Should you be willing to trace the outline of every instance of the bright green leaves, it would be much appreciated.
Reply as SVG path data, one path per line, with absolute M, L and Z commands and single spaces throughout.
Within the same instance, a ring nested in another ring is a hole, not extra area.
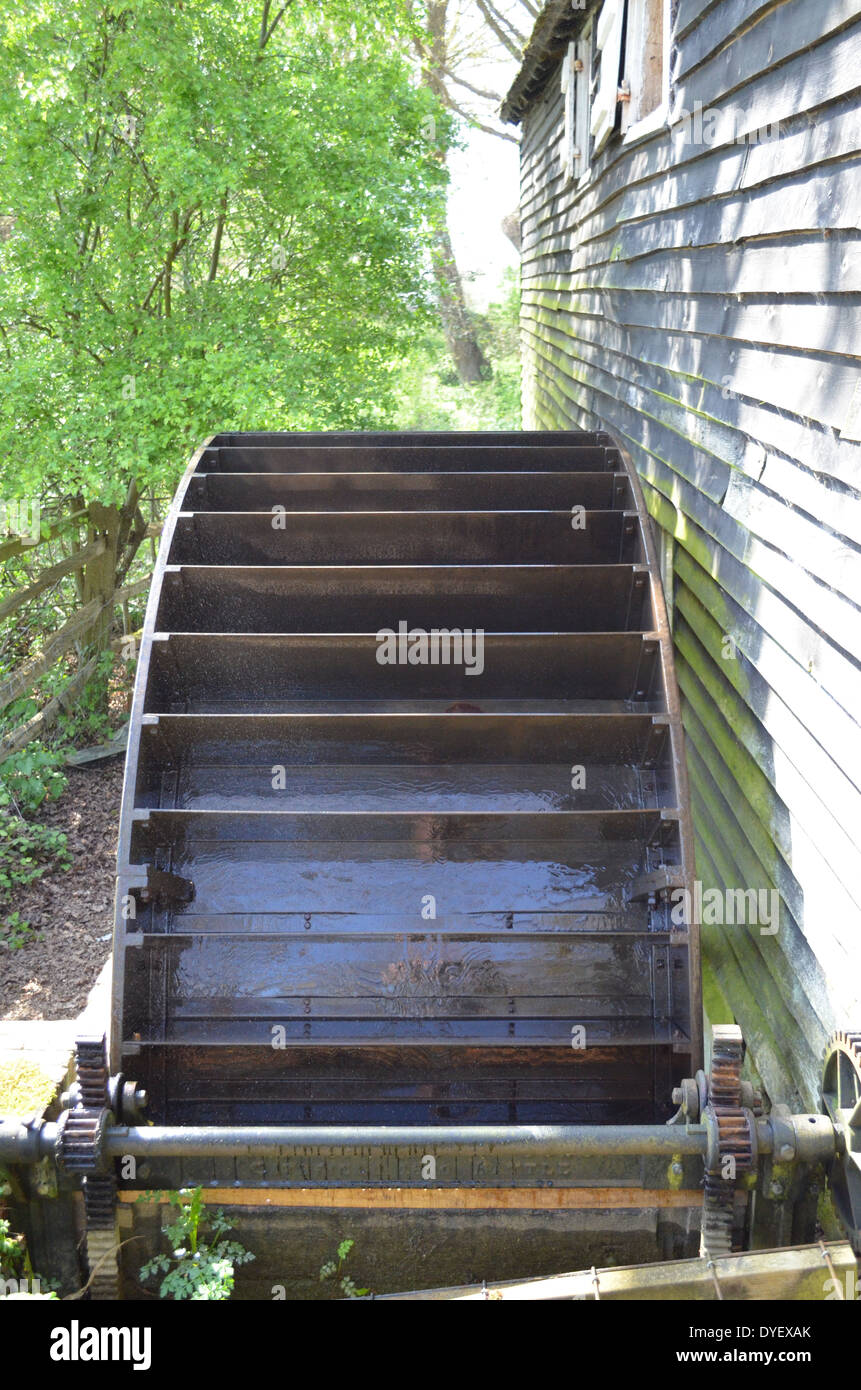
M 131 474 L 170 492 L 183 458 L 201 437 L 217 429 L 373 426 L 389 419 L 393 367 L 430 313 L 426 278 L 428 226 L 438 213 L 446 176 L 439 154 L 450 127 L 431 96 L 411 82 L 396 0 L 374 6 L 372 15 L 345 3 L 290 5 L 261 51 L 264 0 L 188 0 L 180 7 L 131 1 L 116 11 L 92 0 L 44 0 L 2 20 L 0 31 L 0 174 L 12 232 L 0 245 L 0 355 L 5 360 L 0 429 L 4 495 L 33 490 L 119 501 Z M 281 7 L 268 6 L 269 25 Z
M 168 1192 L 168 1199 L 176 1218 L 165 1226 L 164 1231 L 171 1253 L 159 1254 L 141 1267 L 141 1277 L 145 1280 L 162 1274 L 159 1290 L 161 1298 L 177 1301 L 225 1301 L 233 1292 L 235 1268 L 254 1259 L 254 1255 L 237 1242 L 225 1239 L 232 1227 L 220 1208 L 212 1211 L 206 1209 L 201 1188 Z M 159 1193 L 144 1193 L 137 1200 L 146 1201 L 158 1197 Z

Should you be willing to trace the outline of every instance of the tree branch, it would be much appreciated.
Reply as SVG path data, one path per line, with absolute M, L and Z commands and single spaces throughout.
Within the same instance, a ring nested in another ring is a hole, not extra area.
M 220 201 L 220 209 L 216 224 L 215 235 L 207 278 L 207 283 L 213 283 L 216 279 L 226 218 L 227 206 L 227 195 L 225 191 Z
M 43 324 L 29 316 L 26 316 L 18 321 L 24 325 L 31 327 L 38 331 L 43 333 L 52 338 L 56 338 L 57 334 L 50 326 Z
M 522 54 L 522 49 L 509 36 L 498 21 L 495 13 L 490 7 L 486 0 L 476 0 L 479 9 L 488 25 L 500 41 L 512 55 L 519 60 Z
M 145 299 L 140 306 L 142 310 L 146 310 L 153 295 L 161 283 L 163 278 L 163 270 L 160 270 L 156 276 Z
M 506 131 L 494 129 L 479 120 L 473 115 L 465 110 L 453 99 L 449 93 L 442 93 L 442 98 L 446 105 L 473 126 L 488 134 L 515 144 L 519 145 L 519 139 Z
M 192 208 L 185 216 L 181 231 L 179 227 L 179 216 L 175 210 L 172 214 L 172 220 L 174 231 L 174 241 L 168 252 L 161 278 L 164 286 L 164 301 L 165 317 L 170 318 L 172 309 L 172 271 L 174 262 L 187 243 L 191 220 L 196 208 Z
M 264 0 L 263 10 L 261 19 L 260 36 L 258 48 L 258 56 L 264 50 L 287 9 L 293 4 L 295 0 L 286 0 L 270 24 L 269 17 L 271 6 L 271 0 Z
M 446 67 L 442 67 L 442 71 L 450 80 L 470 91 L 476 96 L 480 98 L 495 102 L 501 102 L 502 98 L 501 94 L 478 88 L 473 85 Z
M 522 49 L 526 42 L 526 36 L 519 31 L 511 19 L 494 4 L 492 0 L 487 0 L 488 8 L 499 23 L 507 30 Z

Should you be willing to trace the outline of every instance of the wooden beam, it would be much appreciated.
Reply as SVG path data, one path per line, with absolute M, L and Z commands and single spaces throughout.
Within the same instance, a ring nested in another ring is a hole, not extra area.
M 857 1264 L 851 1248 L 847 1242 L 835 1242 L 826 1247 L 820 1244 L 705 1259 L 671 1261 L 664 1263 L 583 1271 L 544 1278 L 437 1289 L 376 1296 L 398 1301 L 572 1301 L 619 1300 L 674 1301 L 746 1301 L 777 1300 L 800 1301 L 853 1300 L 857 1291 Z
M 203 1188 L 206 1204 L 238 1207 L 343 1208 L 437 1210 L 562 1210 L 699 1208 L 702 1203 L 702 1191 L 629 1188 L 532 1188 L 522 1187 L 446 1188 L 436 1187 L 414 1188 Z M 126 1190 L 118 1194 L 120 1202 L 135 1203 L 140 1195 L 138 1191 Z M 163 1203 L 169 1201 L 165 1192 L 158 1199 Z
M 150 581 L 148 576 L 116 591 L 103 606 L 95 598 L 80 609 L 49 639 L 43 651 L 14 672 L 0 688 L 0 710 L 33 686 L 36 680 L 55 664 L 105 609 L 109 609 L 148 589 Z M 67 682 L 62 691 L 45 705 L 43 709 L 0 739 L 0 763 L 39 736 L 54 723 L 61 710 L 78 694 L 96 670 L 98 653 Z M 103 540 L 97 540 L 60 564 L 70 570 L 82 564 L 86 552 L 101 554 L 105 547 Z M 114 640 L 108 645 L 111 650 L 118 651 L 132 638 L 137 642 L 141 635 L 140 631 Z M 24 597 L 33 596 L 28 590 Z M 0 618 L 5 615 L 0 607 Z
M 114 605 L 118 605 L 139 594 L 146 591 L 150 586 L 152 578 L 148 575 L 141 579 L 120 588 L 116 590 L 111 601 Z
M 17 537 L 0 545 L 0 563 L 12 558 L 21 553 L 34 549 L 50 540 L 54 539 L 73 523 L 83 521 L 87 515 L 87 510 L 83 509 L 57 521 L 50 526 L 46 533 L 37 538 L 27 537 Z
M 32 658 L 0 685 L 0 710 L 31 688 L 35 681 L 51 667 L 74 643 L 93 621 L 103 607 L 97 599 L 93 599 L 71 617 L 64 625 L 48 638 L 42 652 Z
M 122 635 L 111 639 L 110 648 L 114 653 L 122 652 L 129 642 L 134 642 L 136 651 L 142 639 L 143 628 L 141 628 L 134 632 L 127 632 Z
M 25 588 L 18 590 L 0 604 L 0 621 L 37 596 L 60 578 L 81 568 L 102 554 L 105 548 L 104 540 L 98 539 L 80 548 L 67 557 L 44 570 L 32 584 Z
M 51 699 L 43 708 L 29 720 L 11 731 L 0 740 L 0 764 L 13 754 L 41 735 L 54 724 L 61 711 L 78 695 L 95 671 L 98 664 L 98 657 L 94 657 L 70 679 L 59 694 Z

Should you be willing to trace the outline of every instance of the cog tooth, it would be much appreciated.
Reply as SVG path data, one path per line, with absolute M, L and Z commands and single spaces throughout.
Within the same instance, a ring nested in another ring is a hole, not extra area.
M 119 1295 L 119 1275 L 117 1262 L 116 1205 L 116 1181 L 113 1173 L 99 1172 L 100 1137 L 109 1109 L 109 1080 L 105 1041 L 103 1037 L 78 1038 L 76 1045 L 75 1064 L 77 1084 L 77 1102 L 66 1114 L 62 1129 L 61 1146 L 62 1162 L 67 1171 L 81 1175 L 86 1217 L 86 1256 L 91 1278 L 88 1283 L 90 1298 L 102 1300 L 118 1299 Z
M 708 1083 L 709 1106 L 717 1125 L 719 1158 L 730 1156 L 734 1159 L 734 1178 L 725 1180 L 720 1172 L 706 1172 L 704 1191 L 701 1242 L 701 1253 L 709 1255 L 725 1255 L 731 1253 L 735 1220 L 735 1180 L 753 1167 L 753 1140 L 747 1115 L 742 1105 L 741 1073 L 744 1055 L 744 1043 L 739 1029 L 734 1026 L 714 1028 L 711 1065 Z

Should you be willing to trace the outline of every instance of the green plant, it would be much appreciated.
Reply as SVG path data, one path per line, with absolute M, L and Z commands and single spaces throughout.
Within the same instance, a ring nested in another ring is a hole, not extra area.
M 34 1274 L 23 1237 L 17 1234 L 12 1234 L 9 1221 L 0 1217 L 0 1281 L 4 1285 L 0 1297 L 20 1299 L 30 1298 L 56 1300 L 58 1295 L 52 1281 L 47 1281 Z M 17 1292 L 8 1292 L 10 1284 L 17 1285 Z
M 0 945 L 12 950 L 20 949 L 32 939 L 40 939 L 40 935 L 35 932 L 30 923 L 22 919 L 17 910 L 5 916 L 0 924 Z
M 57 722 L 57 739 L 60 744 L 73 746 L 103 741 L 109 738 L 113 731 L 109 713 L 108 694 L 115 663 L 114 653 L 108 651 L 101 653 L 93 675 L 75 700 L 70 710 L 61 714 Z
M 232 1228 L 220 1208 L 210 1213 L 205 1209 L 202 1188 L 167 1192 L 167 1197 L 177 1219 L 163 1228 L 171 1248 L 170 1252 L 158 1255 L 141 1266 L 141 1276 L 144 1280 L 163 1274 L 158 1290 L 161 1298 L 174 1300 L 219 1301 L 228 1299 L 233 1290 L 235 1268 L 254 1259 L 254 1255 L 237 1242 L 225 1240 L 225 1236 Z M 158 1200 L 162 1193 L 143 1193 L 139 1200 Z
M 468 384 L 461 383 L 454 371 L 442 331 L 431 328 L 417 333 L 396 377 L 398 404 L 395 420 L 396 427 L 405 430 L 492 430 L 519 429 L 521 420 L 521 384 L 519 342 L 519 288 L 513 273 L 506 272 L 499 289 L 499 297 L 477 321 L 479 342 L 493 369 L 491 379 Z
M 57 749 L 50 749 L 37 742 L 33 742 L 24 749 L 13 754 L 0 765 L 0 809 L 13 807 L 23 815 L 32 814 L 40 808 L 44 802 L 55 800 L 64 792 L 68 780 L 62 769 L 65 762 L 64 754 Z
M 20 1235 L 12 1234 L 8 1219 L 0 1218 L 0 1277 L 5 1279 L 18 1276 L 23 1266 L 25 1255 L 23 1239 Z
M 42 876 L 48 867 L 55 866 L 65 869 L 71 863 L 66 837 L 62 832 L 6 814 L 0 816 L 0 903 L 10 894 L 13 888 L 26 886 Z
M 67 868 L 71 861 L 67 848 L 66 836 L 59 830 L 24 819 L 25 814 L 33 815 L 46 801 L 56 800 L 65 788 L 67 779 L 63 770 L 64 754 L 35 742 L 9 758 L 0 766 L 0 945 L 13 950 L 23 947 L 35 934 L 19 913 L 6 911 L 13 889 L 27 886 L 42 876 L 49 867 Z
M 347 1299 L 357 1299 L 367 1296 L 370 1291 L 364 1288 L 358 1288 L 350 1276 L 343 1274 L 343 1268 L 354 1246 L 355 1242 L 351 1239 L 345 1239 L 340 1242 L 337 1248 L 336 1259 L 323 1264 L 319 1273 L 319 1278 L 322 1283 L 330 1279 L 337 1280 L 342 1292 Z

